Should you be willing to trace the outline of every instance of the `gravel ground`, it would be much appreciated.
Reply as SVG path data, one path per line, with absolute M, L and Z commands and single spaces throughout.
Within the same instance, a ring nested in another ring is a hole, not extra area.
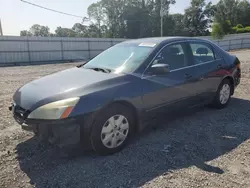
M 89 153 L 69 158 L 62 158 L 57 149 L 40 145 L 31 133 L 22 131 L 14 121 L 7 109 L 11 101 L 11 97 L 16 89 L 29 81 L 51 73 L 72 67 L 76 64 L 43 65 L 37 66 L 11 67 L 0 68 L 0 175 L 0 187 L 20 187 L 24 188 L 33 187 L 41 188 L 48 187 L 58 188 L 85 187 L 182 187 L 250 187 L 250 106 L 250 89 L 249 85 L 250 79 L 250 50 L 231 52 L 237 55 L 242 62 L 243 78 L 228 108 L 221 110 L 215 110 L 207 108 L 200 108 L 191 113 L 183 114 L 171 119 L 166 118 L 158 122 L 156 129 L 146 131 L 136 138 L 122 151 L 112 156 L 102 157 Z

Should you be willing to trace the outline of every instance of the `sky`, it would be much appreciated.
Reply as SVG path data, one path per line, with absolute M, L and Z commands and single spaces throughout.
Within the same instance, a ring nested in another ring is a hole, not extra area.
M 70 28 L 75 24 L 73 23 L 81 22 L 81 18 L 77 18 L 59 14 L 49 11 L 24 3 L 19 0 L 0 0 L 0 17 L 2 24 L 3 35 L 14 35 L 19 36 L 21 30 L 28 30 L 34 24 L 38 24 L 47 26 L 50 28 L 50 32 L 54 32 L 54 31 L 58 26 Z M 28 1 L 46 7 L 64 12 L 73 14 L 81 16 L 87 16 L 87 7 L 98 0 L 26 0 Z M 170 7 L 170 13 L 183 13 L 185 8 L 187 8 L 190 4 L 190 0 L 176 0 L 176 4 Z M 214 4 L 218 2 L 218 0 L 211 0 Z

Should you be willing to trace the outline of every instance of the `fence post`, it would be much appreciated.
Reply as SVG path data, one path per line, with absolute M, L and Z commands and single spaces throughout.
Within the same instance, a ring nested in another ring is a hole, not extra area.
M 29 63 L 31 63 L 31 59 L 30 48 L 29 39 L 28 36 L 26 41 L 27 43 L 28 55 Z
M 88 54 L 89 58 L 87 59 L 91 59 L 90 44 L 90 40 L 87 40 L 88 46 Z
M 63 43 L 62 39 L 60 40 L 61 44 L 61 50 L 62 60 L 64 60 L 64 54 Z

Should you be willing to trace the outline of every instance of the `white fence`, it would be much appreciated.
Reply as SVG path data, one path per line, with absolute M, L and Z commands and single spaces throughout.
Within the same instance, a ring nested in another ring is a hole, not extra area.
M 202 37 L 200 38 L 205 38 L 211 40 L 215 43 L 221 47 L 225 50 L 227 51 L 231 50 L 244 49 L 250 48 L 250 34 L 248 33 L 244 33 L 246 34 L 237 34 L 227 35 L 221 40 L 214 40 L 210 37 Z
M 48 37 L 32 37 L 4 36 L 0 38 L 0 65 L 36 64 L 41 63 L 61 61 L 68 61 L 83 60 L 91 58 L 95 56 L 104 50 L 127 39 L 121 39 L 87 38 L 70 38 Z M 214 42 L 226 50 L 232 50 L 239 49 L 250 48 L 250 34 L 241 34 L 239 35 L 231 35 L 225 36 L 223 40 L 214 40 Z M 211 37 L 201 37 L 206 38 L 212 40 Z
M 115 39 L 93 38 L 70 38 L 48 37 L 20 37 L 8 36 L 0 37 L 0 65 L 6 64 L 39 63 L 57 61 L 83 60 L 91 58 L 97 55 L 104 50 L 112 46 L 125 40 L 126 39 Z

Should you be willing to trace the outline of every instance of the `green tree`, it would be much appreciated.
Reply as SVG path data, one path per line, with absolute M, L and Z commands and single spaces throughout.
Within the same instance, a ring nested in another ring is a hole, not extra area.
M 123 14 L 125 4 L 125 0 L 101 0 L 101 6 L 102 6 L 104 10 L 105 18 L 107 18 L 107 20 L 106 24 L 110 31 L 109 32 L 110 37 L 121 37 L 121 35 L 125 33 L 120 33 L 123 32 L 125 27 L 124 24 L 124 20 L 122 16 Z
M 32 36 L 32 32 L 31 34 L 30 32 L 26 30 L 22 30 L 21 32 L 20 30 L 20 36 Z
M 217 23 L 213 23 L 212 28 L 211 36 L 215 39 L 222 39 L 223 38 L 225 34 L 221 25 L 222 24 Z
M 100 33 L 100 30 L 96 24 L 92 24 L 88 26 L 87 37 L 91 37 L 94 38 L 99 37 Z
M 149 11 L 147 7 L 146 6 L 145 1 L 140 2 L 138 1 L 139 2 L 134 2 L 126 5 L 123 13 L 124 25 L 122 25 L 121 29 L 123 29 L 124 27 L 125 31 L 124 36 L 128 38 L 139 38 L 144 37 L 151 36 L 151 32 L 149 29 L 149 19 L 150 19 L 149 15 Z M 120 31 L 121 35 L 123 32 Z
M 167 15 L 169 16 L 164 16 L 163 21 L 163 36 L 174 36 L 175 34 L 175 21 L 172 16 L 173 15 Z
M 185 10 L 184 19 L 184 25 L 188 30 L 191 36 L 199 36 L 208 35 L 209 32 L 208 29 L 209 28 L 212 21 L 211 17 L 212 13 L 212 6 L 211 2 L 207 4 L 206 4 L 205 0 L 192 0 L 191 2 L 191 6 Z
M 87 37 L 88 35 L 88 27 L 79 23 L 75 23 L 72 28 L 73 32 L 76 34 L 76 37 Z
M 237 24 L 236 27 L 239 28 L 244 28 L 242 24 Z
M 57 27 L 57 29 L 55 31 L 56 36 L 59 37 L 76 37 L 77 35 L 77 33 L 71 29 L 67 28 Z
M 250 16 L 248 16 L 250 13 L 250 3 L 245 0 L 220 0 L 218 4 L 206 3 L 206 0 L 192 0 L 190 6 L 185 10 L 185 14 L 169 14 L 169 8 L 177 0 L 99 0 L 98 2 L 91 4 L 88 8 L 88 15 L 91 23 L 87 26 L 79 23 L 74 24 L 72 28 L 66 28 L 58 27 L 55 32 L 55 34 L 51 34 L 48 27 L 36 24 L 28 31 L 21 31 L 19 35 L 28 36 L 32 35 L 37 36 L 48 36 L 71 37 L 105 37 L 128 38 L 136 38 L 160 36 L 161 30 L 161 12 L 163 16 L 163 36 L 170 36 L 177 35 L 182 36 L 195 36 L 208 35 L 211 26 L 213 22 L 217 23 L 212 27 L 218 30 L 218 24 L 220 24 L 220 29 L 222 29 L 224 34 L 236 32 L 236 30 L 231 27 L 241 23 L 245 28 L 249 22 Z M 244 30 L 240 30 L 241 33 Z
M 173 33 L 173 35 L 178 36 L 189 36 L 190 34 L 188 30 L 185 26 L 184 19 L 184 15 L 182 14 L 173 14 L 168 16 L 172 17 L 173 23 L 174 21 L 174 25 L 172 25 L 171 29 Z
M 133 38 L 153 36 L 160 36 L 160 13 L 161 7 L 167 15 L 163 20 L 167 20 L 168 11 L 170 5 L 175 3 L 175 0 L 102 0 L 98 2 L 91 5 L 88 9 L 88 13 L 93 23 L 98 25 L 98 28 L 103 25 L 107 25 L 107 32 L 104 36 L 124 38 L 123 37 L 129 38 Z
M 92 24 L 97 24 L 98 30 L 98 36 L 101 37 L 101 27 L 104 22 L 105 24 L 105 17 L 104 10 L 102 4 L 102 2 L 99 2 L 91 4 L 88 8 L 88 15 L 92 22 Z
M 160 22 L 161 18 L 161 10 L 163 10 L 163 16 L 165 20 L 169 13 L 169 8 L 171 4 L 175 4 L 176 1 L 174 0 L 155 0 L 151 2 L 153 2 L 153 6 L 151 6 L 151 22 L 152 22 L 151 26 L 153 30 L 153 36 L 160 36 L 161 30 L 161 26 Z
M 248 27 L 245 27 L 245 31 L 249 33 L 250 31 L 250 26 L 246 26 Z
M 30 31 L 24 30 L 20 32 L 20 36 L 37 36 L 46 37 L 50 36 L 50 31 L 49 27 L 40 25 L 39 24 L 35 24 L 28 30 Z
M 238 28 L 236 26 L 236 29 L 232 28 L 232 26 L 230 20 L 226 20 L 225 22 L 221 23 L 214 22 L 214 24 L 212 26 L 212 32 L 211 34 L 213 38 L 223 38 L 224 36 L 224 35 L 228 34 L 235 33 Z
M 33 25 L 30 29 L 29 32 L 32 33 L 33 36 L 37 36 L 46 37 L 50 36 L 50 31 L 49 27 L 40 25 L 38 24 Z
M 239 0 L 220 0 L 216 6 L 215 11 L 215 22 L 221 25 L 222 28 L 225 34 L 226 34 L 230 33 L 230 29 L 228 27 L 229 24 L 226 22 L 230 22 L 230 25 L 234 25 L 233 26 L 238 24 L 238 19 L 239 11 L 238 7 L 239 3 Z
M 250 26 L 250 2 L 246 0 L 243 0 L 239 2 L 238 6 L 238 10 L 237 23 L 239 23 L 246 27 L 246 26 Z

